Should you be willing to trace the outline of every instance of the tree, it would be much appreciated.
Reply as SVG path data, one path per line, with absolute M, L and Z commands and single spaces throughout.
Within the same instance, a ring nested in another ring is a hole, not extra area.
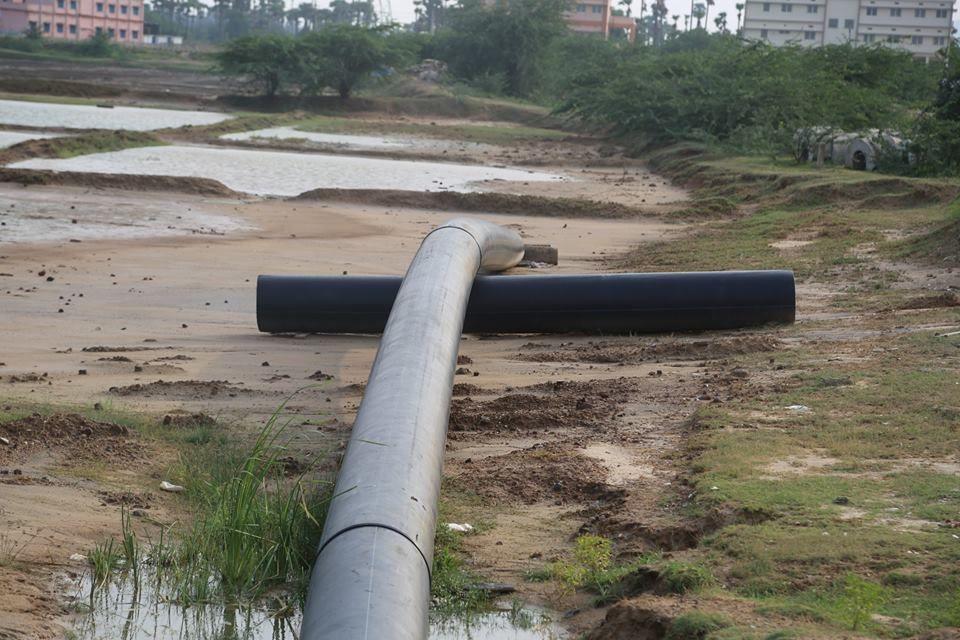
M 544 58 L 549 45 L 568 30 L 562 15 L 567 5 L 566 0 L 501 0 L 492 7 L 485 6 L 480 0 L 461 0 L 458 6 L 449 9 L 446 16 L 448 27 L 437 34 L 436 55 L 446 61 L 454 74 L 468 80 L 499 77 L 511 95 L 528 96 L 536 90 L 544 72 Z
M 347 99 L 358 82 L 372 72 L 390 63 L 396 56 L 396 52 L 389 47 L 381 30 L 340 24 L 330 26 L 316 32 L 308 33 L 297 40 L 296 51 L 297 76 L 305 93 L 317 93 L 327 87 L 333 87 L 342 99 Z
M 631 17 L 632 13 L 632 4 L 633 0 L 619 0 L 619 4 L 623 6 L 626 17 Z
M 736 3 L 735 7 L 737 11 L 737 34 L 740 35 L 741 29 L 741 22 L 742 14 L 745 4 L 743 3 Z
M 714 21 L 715 25 L 720 33 L 724 34 L 728 33 L 727 28 L 727 16 L 726 12 L 720 12 L 716 17 Z
M 702 29 L 701 21 L 705 18 L 706 14 L 706 5 L 702 3 L 696 3 L 693 8 L 692 16 L 696 19 L 696 29 Z
M 269 97 L 275 96 L 282 84 L 290 78 L 296 69 L 292 39 L 286 36 L 270 34 L 243 37 L 230 41 L 217 55 L 219 69 L 225 74 L 247 76 L 250 84 L 259 88 Z

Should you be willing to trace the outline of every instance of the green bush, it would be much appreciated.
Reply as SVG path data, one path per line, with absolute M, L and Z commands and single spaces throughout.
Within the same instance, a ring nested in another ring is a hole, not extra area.
M 680 594 L 688 592 L 701 590 L 714 582 L 714 578 L 708 568 L 703 565 L 678 561 L 673 561 L 663 565 L 660 571 L 663 583 L 671 592 Z
M 846 576 L 844 580 L 842 595 L 838 603 L 842 614 L 854 631 L 862 629 L 864 625 L 870 621 L 871 616 L 888 597 L 887 591 L 882 585 L 869 581 L 851 573 Z
M 730 626 L 731 622 L 726 617 L 719 614 L 700 612 L 695 611 L 683 614 L 673 620 L 665 636 L 666 640 L 701 640 L 705 638 L 711 633 Z

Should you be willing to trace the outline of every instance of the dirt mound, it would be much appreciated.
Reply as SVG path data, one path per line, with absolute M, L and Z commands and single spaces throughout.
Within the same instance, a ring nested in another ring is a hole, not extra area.
M 107 392 L 120 396 L 165 397 L 185 399 L 211 398 L 222 394 L 233 397 L 239 394 L 253 393 L 251 390 L 238 387 L 227 381 L 199 381 L 195 380 L 175 381 L 168 381 L 158 380 L 152 383 L 140 384 L 141 383 L 119 387 L 111 387 Z
M 529 431 L 584 428 L 598 430 L 605 428 L 613 419 L 618 409 L 619 401 L 636 388 L 636 379 L 621 378 L 616 380 L 598 380 L 587 382 L 564 382 L 548 383 L 524 388 L 518 393 L 510 393 L 488 401 L 476 401 L 468 397 L 454 400 L 450 408 L 450 432 L 471 431 L 499 432 L 504 431 Z
M 457 383 L 453 385 L 452 395 L 456 397 L 462 397 L 466 396 L 490 394 L 494 392 L 482 388 L 477 385 L 470 383 Z
M 36 413 L 27 417 L 0 424 L 0 435 L 9 441 L 9 445 L 0 445 L 0 461 L 20 459 L 37 450 L 58 448 L 67 449 L 69 457 L 131 460 L 139 457 L 140 445 L 131 441 L 129 429 L 122 425 L 95 421 L 73 413 L 58 413 L 44 416 Z
M 117 88 L 106 85 L 31 77 L 0 78 L 0 91 L 9 93 L 36 94 L 90 98 L 113 97 L 121 95 L 121 91 Z
M 25 186 L 37 185 L 74 186 L 102 189 L 112 189 L 142 191 L 167 191 L 198 195 L 232 197 L 242 197 L 240 194 L 228 188 L 218 181 L 206 178 L 166 176 L 110 174 L 73 172 L 57 172 L 42 170 L 0 168 L 0 182 L 8 182 L 21 184 Z
M 97 492 L 103 505 L 120 505 L 128 508 L 143 509 L 149 509 L 155 501 L 155 495 L 149 492 L 113 491 L 104 490 Z
M 950 220 L 917 237 L 911 238 L 902 242 L 898 253 L 905 257 L 910 257 L 922 262 L 933 264 L 940 267 L 953 267 L 960 266 L 960 218 L 955 217 Z
M 776 337 L 762 336 L 725 337 L 712 340 L 694 339 L 675 339 L 638 343 L 634 340 L 621 342 L 615 341 L 591 341 L 585 344 L 573 344 L 560 345 L 561 349 L 545 350 L 539 345 L 532 344 L 524 345 L 524 351 L 517 355 L 519 360 L 537 362 L 578 362 L 624 364 L 670 360 L 706 360 L 758 352 L 774 351 L 782 348 L 782 343 Z
M 618 203 L 598 201 L 483 192 L 462 193 L 449 191 L 439 192 L 423 192 L 392 190 L 346 189 L 331 189 L 324 188 L 308 191 L 292 199 L 301 200 L 332 201 L 390 207 L 403 207 L 444 211 L 482 212 L 552 217 L 629 218 L 650 214 L 643 210 Z
M 202 412 L 196 413 L 174 413 L 165 415 L 160 423 L 164 426 L 178 428 L 190 428 L 215 426 L 217 424 L 216 419 Z
M 940 293 L 922 296 L 913 298 L 896 307 L 897 310 L 910 310 L 940 308 L 950 308 L 960 306 L 960 296 L 951 292 Z
M 162 349 L 162 347 L 124 346 L 110 346 L 99 345 L 95 346 L 87 347 L 82 348 L 81 352 L 98 353 L 107 353 L 126 352 L 145 351 Z
M 487 457 L 476 461 L 464 461 L 465 472 L 457 478 L 465 486 L 480 495 L 501 502 L 520 502 L 527 504 L 545 501 L 561 503 L 608 499 L 617 496 L 620 492 L 604 483 L 608 472 L 600 463 L 559 444 L 543 444 L 498 456 Z
M 616 604 L 608 610 L 603 622 L 587 636 L 587 640 L 660 640 L 666 637 L 673 620 L 668 616 L 653 609 L 647 608 L 628 601 L 623 601 Z

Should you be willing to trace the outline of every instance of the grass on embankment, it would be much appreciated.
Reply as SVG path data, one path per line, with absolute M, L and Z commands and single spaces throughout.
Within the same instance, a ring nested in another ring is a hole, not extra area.
M 54 138 L 29 140 L 0 151 L 0 166 L 31 158 L 68 158 L 82 155 L 123 150 L 129 148 L 161 145 L 166 144 L 153 133 L 116 130 L 118 131 L 102 131 L 70 135 Z
M 361 119 L 332 116 L 317 116 L 295 125 L 296 129 L 308 132 L 319 132 L 339 134 L 368 134 L 390 136 L 406 136 L 434 138 L 495 145 L 509 145 L 543 141 L 556 141 L 568 137 L 569 133 L 560 130 L 521 125 L 445 124 L 433 124 Z
M 816 287 L 843 318 L 806 318 L 781 332 L 790 339 L 783 351 L 734 357 L 722 365 L 747 371 L 757 391 L 721 404 L 704 404 L 691 421 L 683 455 L 694 498 L 690 517 L 717 510 L 754 516 L 707 534 L 698 547 L 680 555 L 717 576 L 718 586 L 704 591 L 702 608 L 726 610 L 731 594 L 757 618 L 771 617 L 796 637 L 848 637 L 851 631 L 870 637 L 906 637 L 936 627 L 960 626 L 960 393 L 960 335 L 946 336 L 928 326 L 960 327 L 960 309 L 956 295 L 924 288 L 937 267 L 942 278 L 957 241 L 958 181 L 896 178 L 832 168 L 820 169 L 746 159 L 683 157 L 679 154 L 661 161 L 661 168 L 705 197 L 726 197 L 738 207 L 736 214 L 704 223 L 675 239 L 643 245 L 625 257 L 624 266 L 640 270 L 791 268 L 798 274 L 800 308 L 809 307 L 805 287 Z M 765 637 L 740 626 L 707 637 Z

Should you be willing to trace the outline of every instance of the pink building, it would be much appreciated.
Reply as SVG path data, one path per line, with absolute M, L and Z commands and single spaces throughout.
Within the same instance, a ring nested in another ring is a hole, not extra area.
M 98 33 L 105 33 L 118 43 L 139 44 L 143 37 L 143 0 L 0 0 L 0 33 L 24 33 L 33 26 L 46 38 L 74 40 L 85 40 Z
M 597 35 L 605 39 L 609 38 L 612 31 L 622 30 L 631 43 L 635 38 L 636 32 L 636 21 L 630 17 L 613 15 L 612 0 L 574 0 L 570 9 L 563 14 L 570 29 L 576 33 Z

